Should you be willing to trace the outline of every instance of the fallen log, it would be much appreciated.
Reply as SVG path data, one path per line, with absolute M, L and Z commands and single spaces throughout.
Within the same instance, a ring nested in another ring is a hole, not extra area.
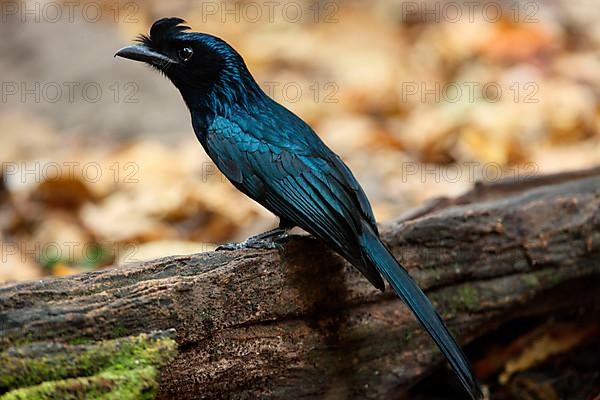
M 14 393 L 40 393 L 40 384 L 48 389 L 80 393 L 103 388 L 105 394 L 117 389 L 99 362 L 96 368 L 75 368 L 54 374 L 47 373 L 48 348 L 60 356 L 53 366 L 80 360 L 71 354 L 93 353 L 113 339 L 145 343 L 143 349 L 160 348 L 163 355 L 148 365 L 160 372 L 160 379 L 135 392 L 162 399 L 233 398 L 397 398 L 443 362 L 441 355 L 407 309 L 389 289 L 381 294 L 339 257 L 314 238 L 296 235 L 279 251 L 254 250 L 226 251 L 171 257 L 84 274 L 0 286 L 0 392 L 7 398 L 21 398 Z M 492 196 L 483 196 L 486 187 L 478 187 L 473 194 L 455 202 L 447 200 L 381 227 L 387 244 L 429 295 L 461 343 L 466 344 L 516 317 L 553 315 L 576 308 L 598 313 L 600 273 L 600 170 L 513 185 L 507 190 L 489 185 Z M 163 340 L 159 345 L 147 345 L 147 337 Z M 112 362 L 109 370 L 119 375 Z M 17 374 L 14 364 L 23 366 Z

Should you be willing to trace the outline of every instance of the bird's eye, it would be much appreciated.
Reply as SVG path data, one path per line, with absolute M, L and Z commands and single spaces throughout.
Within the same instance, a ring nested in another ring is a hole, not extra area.
M 179 50 L 179 57 L 182 61 L 187 62 L 193 55 L 193 49 L 190 47 L 184 47 Z

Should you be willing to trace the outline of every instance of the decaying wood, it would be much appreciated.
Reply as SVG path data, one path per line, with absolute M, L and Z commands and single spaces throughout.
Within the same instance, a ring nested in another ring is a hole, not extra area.
M 162 369 L 159 399 L 234 398 L 398 398 L 407 388 L 443 362 L 438 351 L 408 311 L 389 289 L 383 294 L 374 289 L 354 269 L 311 237 L 294 237 L 282 251 L 247 250 L 172 257 L 69 277 L 0 286 L 0 349 L 6 352 L 11 347 L 39 341 L 99 340 L 174 328 L 179 354 Z M 493 195 L 485 196 L 486 187 L 480 187 L 467 197 L 419 212 L 382 227 L 382 234 L 394 253 L 428 293 L 460 341 L 465 344 L 516 317 L 554 314 L 577 308 L 598 312 L 600 273 L 600 170 L 588 172 L 511 185 L 509 189 L 487 188 Z

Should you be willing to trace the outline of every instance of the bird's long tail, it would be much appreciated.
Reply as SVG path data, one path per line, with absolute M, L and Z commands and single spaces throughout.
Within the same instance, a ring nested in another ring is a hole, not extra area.
M 399 263 L 381 241 L 377 234 L 370 227 L 365 224 L 360 239 L 363 252 L 368 261 L 372 262 L 374 265 L 391 285 L 396 293 L 408 306 L 439 347 L 449 362 L 462 384 L 469 393 L 472 399 L 477 400 L 482 398 L 481 389 L 471 369 L 470 363 L 436 311 L 429 300 L 408 273 Z

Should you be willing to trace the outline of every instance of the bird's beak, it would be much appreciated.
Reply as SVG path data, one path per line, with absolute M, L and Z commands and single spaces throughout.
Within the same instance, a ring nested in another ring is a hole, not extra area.
M 138 45 L 133 45 L 125 47 L 117 51 L 117 53 L 113 56 L 117 57 L 117 56 L 128 59 L 145 62 L 150 64 L 159 65 L 163 65 L 175 62 L 168 57 L 160 53 L 153 50 L 142 44 Z

